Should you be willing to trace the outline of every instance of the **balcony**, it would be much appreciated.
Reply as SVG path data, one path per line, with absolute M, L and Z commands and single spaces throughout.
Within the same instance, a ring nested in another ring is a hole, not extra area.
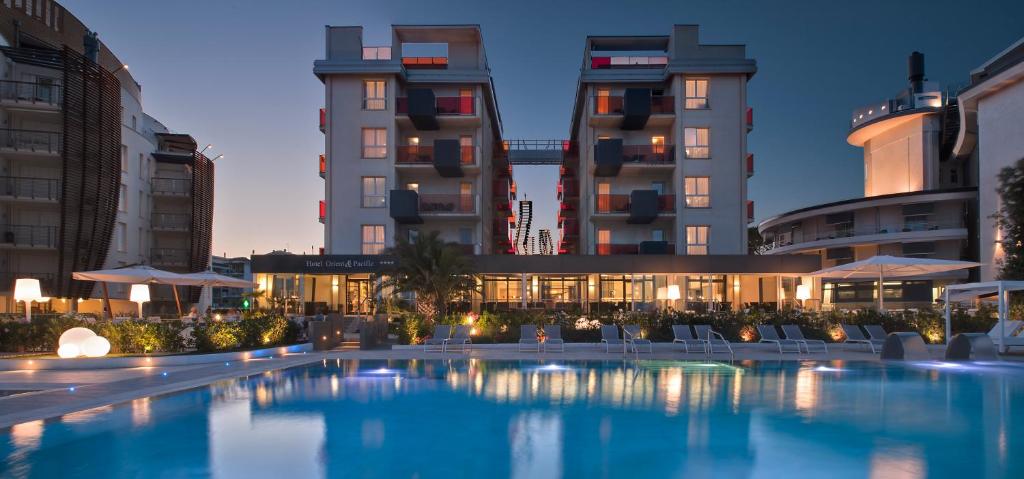
M 151 222 L 153 231 L 172 232 L 187 232 L 191 230 L 191 216 L 187 214 L 173 213 L 153 212 Z
M 476 147 L 469 145 L 464 146 L 459 144 L 459 140 L 449 139 L 447 140 L 434 140 L 433 146 L 407 145 L 398 146 L 396 153 L 396 166 L 400 167 L 411 166 L 434 166 L 441 177 L 459 177 L 464 176 L 463 167 L 476 166 Z
M 745 120 L 746 129 L 748 133 L 753 130 L 753 110 L 751 106 L 746 109 Z
M 326 179 L 326 169 L 327 171 L 326 162 L 326 158 L 324 154 L 320 154 L 319 157 L 319 176 L 324 179 Z
M 153 248 L 151 251 L 150 263 L 155 266 L 169 266 L 184 267 L 188 266 L 190 258 L 189 250 L 181 248 Z
M 818 249 L 830 247 L 877 243 L 895 243 L 917 239 L 931 241 L 967 239 L 967 230 L 962 219 L 950 217 L 932 219 L 924 222 L 907 222 L 891 224 L 856 226 L 850 224 L 830 226 L 820 230 L 810 231 L 794 230 L 783 233 L 777 232 L 768 235 L 768 251 L 777 254 L 801 251 L 807 249 Z
M 321 224 L 326 224 L 327 212 L 326 202 L 321 199 L 318 203 L 318 219 Z
M 752 223 L 755 218 L 755 214 L 754 201 L 749 199 L 746 203 L 746 214 L 748 223 Z
M 563 219 L 561 223 L 561 235 L 563 239 L 570 238 L 579 238 L 579 226 L 578 222 L 574 219 Z
M 0 176 L 0 198 L 21 201 L 32 201 L 55 202 L 59 199 L 60 193 L 60 188 L 58 180 L 46 178 Z
M 906 92 L 898 97 L 879 101 L 854 110 L 850 123 L 850 129 L 847 140 L 853 146 L 863 146 L 867 140 L 887 128 L 923 115 L 937 111 L 949 102 L 949 95 L 955 94 L 956 88 L 944 92 L 938 88 L 937 84 L 927 81 L 924 86 L 928 91 L 917 93 Z M 888 119 L 900 118 L 900 122 L 889 123 Z
M 476 109 L 476 96 L 435 97 L 433 90 L 420 88 L 411 88 L 407 90 L 407 96 L 396 98 L 396 115 L 407 116 L 415 129 L 429 131 L 440 129 L 439 117 L 450 118 L 470 118 L 473 124 L 478 121 Z
M 657 126 L 668 126 L 673 122 L 675 113 L 673 96 L 657 96 L 651 95 L 651 89 L 637 89 L 631 88 L 625 90 L 623 96 L 595 96 L 591 97 L 593 112 L 590 118 L 590 125 L 598 127 L 616 127 L 626 130 L 634 130 L 643 129 L 646 125 Z
M 51 249 L 57 246 L 57 226 L 7 224 L 9 225 L 0 225 L 0 247 L 15 248 L 32 248 Z
M 448 65 L 448 57 L 403 57 L 401 60 L 403 67 L 407 69 L 447 69 Z
M 635 190 L 628 194 L 595 194 L 595 214 L 624 214 L 629 213 L 631 217 L 635 215 L 639 219 L 643 216 L 650 216 L 652 211 L 655 216 L 659 213 L 675 213 L 675 195 L 658 195 L 655 190 Z
M 647 68 L 656 69 L 664 69 L 668 62 L 668 56 L 660 55 L 655 56 L 591 56 L 591 64 L 590 68 L 595 70 L 602 69 L 643 69 Z
M 576 181 L 570 180 L 562 180 L 557 186 L 556 192 L 558 201 L 563 201 L 578 200 L 580 194 L 578 184 Z
M 656 166 L 674 166 L 675 162 L 675 152 L 674 145 L 656 144 L 649 144 L 645 145 L 623 145 L 623 165 Z
M 62 150 L 62 135 L 56 132 L 16 129 L 0 129 L 0 151 L 8 151 L 16 153 L 23 153 L 45 155 L 60 155 Z
M 322 133 L 326 133 L 327 125 L 327 116 L 325 108 L 319 108 L 319 128 Z
M 187 197 L 191 195 L 192 189 L 192 183 L 191 179 L 184 178 L 154 177 L 151 181 L 151 188 L 153 196 Z
M 475 216 L 477 212 L 477 195 L 449 194 L 420 194 L 413 190 L 391 190 L 390 195 L 389 214 L 396 222 L 404 224 L 423 224 L 423 217 L 460 217 Z
M 669 243 L 665 241 L 647 241 L 636 244 L 630 243 L 600 243 L 596 244 L 596 254 L 601 255 L 627 255 L 650 254 L 675 254 L 674 244 Z
M 754 157 L 753 153 L 749 153 L 746 158 L 746 177 L 751 178 L 754 174 Z
M 62 91 L 59 85 L 51 84 L 5 80 L 0 80 L 0 102 L 13 107 L 51 110 L 55 111 L 60 108 L 62 100 Z

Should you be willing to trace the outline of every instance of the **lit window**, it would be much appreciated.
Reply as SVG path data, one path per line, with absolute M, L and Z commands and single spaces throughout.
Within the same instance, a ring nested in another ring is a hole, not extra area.
M 607 88 L 598 88 L 597 90 L 595 112 L 597 114 L 608 114 L 611 112 L 610 101 L 611 90 Z
M 121 171 L 126 173 L 128 166 L 128 162 L 127 158 L 128 158 L 127 145 L 121 145 Z
M 387 154 L 387 130 L 383 128 L 364 128 L 362 131 L 362 138 L 363 142 L 362 153 L 362 158 L 386 158 Z
M 406 185 L 406 189 L 412 191 L 419 192 L 419 183 L 407 183 Z
M 685 103 L 684 107 L 687 109 L 704 109 L 709 108 L 707 92 L 708 84 L 708 80 L 685 80 Z
M 473 164 L 475 155 L 474 140 L 473 136 L 466 135 L 459 138 L 460 144 L 460 159 L 462 164 L 469 165 Z
M 598 255 L 606 255 L 611 254 L 611 231 L 607 229 L 597 229 L 597 240 L 596 251 Z
M 709 183 L 709 177 L 686 177 L 684 181 L 685 191 L 685 204 L 687 208 L 706 208 L 710 207 Z
M 362 254 L 369 255 L 377 255 L 382 253 L 385 247 L 384 241 L 385 233 L 385 229 L 384 225 L 362 225 Z
M 362 207 L 367 208 L 380 208 L 385 207 L 385 177 L 362 177 Z
M 366 110 L 382 110 L 386 109 L 386 96 L 385 81 L 373 80 L 375 81 L 364 81 L 364 91 L 363 108 Z
M 652 136 L 651 139 L 652 153 L 656 155 L 663 155 L 665 152 L 664 146 L 665 144 L 665 140 L 664 136 Z
M 118 210 L 122 212 L 127 212 L 127 185 L 121 183 L 120 188 L 118 206 Z
M 693 159 L 706 159 L 710 158 L 709 145 L 709 128 L 684 128 L 684 141 L 686 158 Z
M 686 226 L 686 246 L 688 255 L 708 255 L 708 246 L 709 226 Z

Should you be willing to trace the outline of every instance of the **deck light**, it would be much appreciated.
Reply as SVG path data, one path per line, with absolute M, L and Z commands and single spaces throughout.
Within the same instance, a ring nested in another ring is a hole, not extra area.
M 41 301 L 42 297 L 39 280 L 34 278 L 18 278 L 15 283 L 14 298 L 16 302 L 25 302 L 26 323 L 31 321 L 31 303 L 34 301 Z

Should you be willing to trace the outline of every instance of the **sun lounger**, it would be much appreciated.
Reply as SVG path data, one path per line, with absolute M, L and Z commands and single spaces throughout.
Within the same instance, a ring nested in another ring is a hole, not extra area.
M 560 352 L 564 352 L 564 342 L 561 336 L 561 329 L 559 325 L 545 325 L 543 329 L 544 330 L 545 340 L 543 344 L 544 352 L 549 352 L 549 348 L 556 348 Z
M 446 351 L 450 351 L 452 347 L 457 345 L 462 353 L 472 349 L 472 342 L 470 336 L 470 326 L 466 325 L 458 325 L 455 329 L 454 335 L 446 341 L 445 348 Z
M 826 353 L 828 352 L 827 345 L 823 340 L 806 339 L 799 326 L 794 324 L 782 325 L 783 332 L 786 338 L 786 339 L 795 341 L 799 344 L 803 345 L 807 353 L 810 354 L 810 345 L 813 344 L 821 347 L 822 352 Z
M 858 326 L 854 325 L 840 324 L 846 337 L 844 342 L 854 344 L 866 344 L 871 349 L 872 353 L 877 353 L 884 341 L 878 341 L 870 339 L 864 335 L 864 334 Z
M 1005 325 L 1002 329 L 998 321 L 988 333 L 988 334 L 996 344 L 1008 351 L 1010 347 L 1024 347 L 1024 321 L 1014 320 L 1005 320 Z M 1005 334 L 1005 338 L 1000 337 L 1001 334 Z
M 614 345 L 623 345 L 624 341 L 619 336 L 618 327 L 615 325 L 601 325 L 601 333 L 602 337 L 601 341 L 605 346 L 606 352 L 610 352 L 610 347 Z
M 694 329 L 699 339 L 706 341 L 706 355 L 712 355 L 716 353 L 715 346 L 719 347 L 719 352 L 723 352 L 722 348 L 729 353 L 731 358 L 734 358 L 734 353 L 728 340 L 725 339 L 723 335 L 711 329 L 710 325 L 694 325 Z
M 436 351 L 443 352 L 445 348 L 445 345 L 451 334 L 451 325 L 436 325 L 435 327 L 433 336 L 424 340 L 424 351 Z M 432 349 L 432 345 L 437 348 Z
M 672 343 L 683 343 L 685 352 L 689 354 L 689 348 L 691 344 L 698 346 L 702 352 L 706 352 L 707 340 L 702 340 L 695 337 L 689 325 L 673 325 L 672 327 L 674 338 Z
M 518 343 L 518 348 L 519 352 L 530 350 L 538 353 L 540 349 L 540 343 L 537 337 L 537 329 L 536 325 L 529 324 L 531 325 L 520 325 L 520 337 Z
M 653 353 L 653 343 L 648 339 L 642 338 L 642 329 L 637 325 L 623 325 L 624 339 L 629 345 L 630 349 L 635 353 L 638 353 L 641 347 L 647 347 L 649 353 Z
M 875 341 L 880 341 L 883 343 L 888 335 L 883 328 L 879 325 L 865 325 L 863 328 L 867 333 L 870 340 Z
M 793 340 L 784 339 L 780 337 L 774 325 L 761 324 L 756 327 L 760 337 L 759 343 L 773 343 L 777 345 L 781 355 L 787 352 L 794 352 L 798 354 L 800 353 L 800 347 L 799 343 Z

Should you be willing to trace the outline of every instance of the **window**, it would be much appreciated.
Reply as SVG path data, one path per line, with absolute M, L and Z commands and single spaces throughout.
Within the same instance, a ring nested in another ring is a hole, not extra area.
M 665 194 L 666 183 L 663 181 L 651 181 L 651 189 L 657 192 L 658 195 L 660 196 Z
M 612 202 L 610 192 L 610 183 L 606 182 L 599 182 L 597 185 L 597 212 L 604 213 L 611 212 L 612 206 L 611 207 Z
M 362 254 L 369 255 L 377 255 L 382 253 L 385 247 L 384 241 L 385 233 L 385 229 L 384 225 L 362 225 Z
M 147 177 L 147 173 L 145 165 L 144 155 L 140 152 L 138 155 L 138 174 L 140 178 L 144 179 Z
M 382 208 L 386 206 L 385 187 L 385 177 L 362 177 L 362 208 Z
M 708 255 L 708 246 L 709 226 L 686 226 L 686 238 L 687 242 L 686 246 L 688 255 Z
M 473 184 L 470 182 L 460 182 L 460 212 L 474 212 L 475 210 L 473 190 Z
M 607 229 L 597 229 L 597 254 L 604 255 L 611 254 L 611 231 Z
M 474 90 L 470 88 L 459 88 L 459 114 L 466 115 L 470 115 L 474 113 Z
M 127 149 L 127 145 L 121 145 L 121 172 L 127 172 L 128 163 L 127 156 L 128 156 Z
M 127 212 L 127 185 L 122 183 L 120 186 L 118 206 L 118 210 L 121 212 Z
M 595 112 L 597 114 L 607 114 L 611 113 L 610 102 L 611 90 L 608 88 L 598 88 L 597 90 Z
M 144 191 L 140 189 L 138 192 L 138 214 L 139 218 L 143 218 L 145 210 L 145 196 Z
M 364 96 L 363 101 L 363 109 L 368 110 L 382 110 L 386 109 L 386 85 L 385 81 L 379 80 L 365 81 L 363 91 Z
M 409 229 L 408 232 L 408 242 L 414 244 L 418 240 L 419 234 L 419 230 L 417 229 Z
M 419 192 L 419 184 L 417 183 L 407 183 L 405 189 L 407 190 Z
M 685 194 L 685 206 L 688 208 L 706 208 L 710 207 L 709 183 L 709 177 L 686 177 L 684 180 Z
M 126 224 L 122 222 L 118 222 L 116 226 L 115 233 L 115 238 L 118 252 L 125 252 L 127 248 L 126 228 L 127 228 Z
M 690 159 L 706 159 L 710 158 L 709 145 L 709 128 L 684 128 L 684 134 L 685 156 Z
M 459 243 L 465 245 L 469 245 L 473 244 L 473 232 L 471 228 L 465 227 L 460 227 L 458 233 L 459 231 Z
M 651 136 L 651 146 L 652 154 L 657 155 L 663 155 L 665 152 L 665 140 L 664 136 Z
M 131 128 L 134 130 L 138 129 L 137 128 L 137 117 L 134 115 L 132 115 L 131 118 Z
M 654 241 L 665 241 L 665 239 L 664 230 L 660 229 L 655 229 L 651 231 L 651 240 Z
M 364 128 L 362 131 L 362 138 L 363 142 L 362 149 L 362 158 L 386 158 L 387 154 L 387 130 L 383 128 Z
M 459 137 L 460 147 L 460 153 L 461 163 L 465 165 L 470 165 L 474 164 L 475 149 L 474 146 L 474 140 L 473 136 L 464 135 Z
M 709 108 L 707 95 L 708 81 L 703 79 L 699 80 L 685 80 L 685 109 L 705 109 Z

